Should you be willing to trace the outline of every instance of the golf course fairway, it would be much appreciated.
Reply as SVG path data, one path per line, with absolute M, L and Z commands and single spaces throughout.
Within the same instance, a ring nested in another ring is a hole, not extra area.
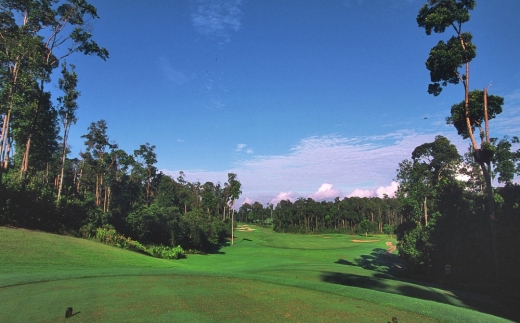
M 402 264 L 389 247 L 395 241 L 382 235 L 368 238 L 338 234 L 318 235 L 298 235 L 274 233 L 270 230 L 254 226 L 239 226 L 248 230 L 235 230 L 235 244 L 223 247 L 217 253 L 206 255 L 191 255 L 181 260 L 158 259 L 88 240 L 20 229 L 0 227 L 0 322 L 390 322 L 393 316 L 401 322 L 511 322 L 505 319 L 484 313 L 487 301 L 473 298 L 464 293 L 398 279 L 391 275 Z M 65 319 L 65 310 L 72 306 L 72 316 Z

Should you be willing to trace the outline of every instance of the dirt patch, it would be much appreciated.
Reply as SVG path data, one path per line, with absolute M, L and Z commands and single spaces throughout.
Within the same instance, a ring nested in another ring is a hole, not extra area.
M 326 238 L 327 239 L 331 237 L 327 236 L 323 236 L 323 238 Z
M 381 240 L 351 240 L 352 242 L 359 243 L 364 243 L 373 242 L 377 242 Z
M 392 242 L 386 242 L 386 246 L 388 247 L 387 252 L 387 253 L 391 254 L 396 250 L 396 246 L 394 246 Z

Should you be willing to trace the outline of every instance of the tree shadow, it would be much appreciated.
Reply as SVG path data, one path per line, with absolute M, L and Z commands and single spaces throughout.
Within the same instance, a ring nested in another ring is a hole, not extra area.
M 361 257 L 356 259 L 352 262 L 344 259 L 340 259 L 334 263 L 345 265 L 355 266 L 360 267 L 366 269 L 384 273 L 395 276 L 399 276 L 403 275 L 406 271 L 406 267 L 405 262 L 396 255 L 390 253 L 386 250 L 382 248 L 376 248 L 368 255 L 361 255 Z
M 375 271 L 370 277 L 358 275 L 336 272 L 322 272 L 320 277 L 323 282 L 368 289 L 411 297 L 426 300 L 458 306 L 462 303 L 466 307 L 482 312 L 509 319 L 514 321 L 518 320 L 519 315 L 514 313 L 514 309 L 498 304 L 490 298 L 486 296 L 452 288 L 444 285 L 407 278 L 406 269 L 406 263 L 397 256 L 392 254 L 381 248 L 376 248 L 368 255 L 364 255 L 351 261 L 340 259 L 334 263 L 336 264 L 360 267 L 368 270 Z M 403 284 L 395 283 L 395 281 L 401 282 Z
M 401 295 L 420 299 L 453 305 L 455 295 L 443 294 L 436 291 L 410 285 L 406 283 L 400 284 L 390 283 L 388 282 L 389 276 L 385 275 L 378 275 L 370 277 L 345 273 L 333 272 L 322 272 L 320 277 L 323 282 L 368 289 L 383 292 Z

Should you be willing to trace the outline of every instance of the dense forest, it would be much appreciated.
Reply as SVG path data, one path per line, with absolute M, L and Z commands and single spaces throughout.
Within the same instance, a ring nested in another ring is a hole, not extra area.
M 471 42 L 471 34 L 462 32 L 462 24 L 470 19 L 468 11 L 473 9 L 474 1 L 433 1 L 422 8 L 416 21 L 429 34 L 454 26 L 456 33 L 447 43 L 441 42 L 431 51 L 427 64 L 432 80 L 427 92 L 438 96 L 446 85 L 460 83 L 464 84 L 464 101 L 453 105 L 447 123 L 453 125 L 463 138 L 472 140 L 469 150 L 463 157 L 444 136 L 436 136 L 435 141 L 418 146 L 408 159 L 397 165 L 396 180 L 400 185 L 395 197 L 373 198 L 352 197 L 325 201 L 301 198 L 295 201 L 284 200 L 275 205 L 258 203 L 235 205 L 242 191 L 237 174 L 229 173 L 225 183 L 189 183 L 182 171 L 176 179 L 158 171 L 154 144 L 139 144 L 133 152 L 124 152 L 108 134 L 108 126 L 104 120 L 93 121 L 83 136 L 84 146 L 79 157 L 71 157 L 67 143 L 69 131 L 76 121 L 80 77 L 66 60 L 69 55 L 94 55 L 104 60 L 109 58 L 108 50 L 96 44 L 84 21 L 97 18 L 96 8 L 83 1 L 0 1 L 0 113 L 2 126 L 0 135 L 0 224 L 89 237 L 95 236 L 100 228 L 111 230 L 144 244 L 171 247 L 180 246 L 186 250 L 211 252 L 231 238 L 235 220 L 272 227 L 274 231 L 286 233 L 322 233 L 326 232 L 397 235 L 399 256 L 408 262 L 408 274 L 434 279 L 451 279 L 472 288 L 492 288 L 496 286 L 512 286 L 519 281 L 515 270 L 520 266 L 519 236 L 520 220 L 520 186 L 514 183 L 514 177 L 520 173 L 520 151 L 514 149 L 520 141 L 517 137 L 494 138 L 490 136 L 489 121 L 502 111 L 503 97 L 488 95 L 487 89 L 470 91 L 468 77 L 457 69 L 467 69 L 476 49 Z M 61 96 L 52 98 L 48 86 L 57 69 L 61 72 L 58 83 Z M 458 14 L 441 19 L 447 9 Z
M 230 220 L 234 212 L 234 203 L 241 193 L 237 175 L 230 173 L 224 185 L 209 183 L 188 183 L 182 171 L 176 180 L 158 171 L 155 165 L 157 161 L 155 146 L 148 143 L 137 146 L 133 152 L 124 152 L 108 134 L 108 126 L 104 120 L 93 122 L 82 137 L 85 145 L 79 158 L 70 157 L 67 142 L 70 129 L 76 122 L 77 100 L 81 94 L 78 88 L 80 78 L 75 71 L 75 66 L 66 63 L 67 56 L 82 54 L 96 56 L 104 60 L 109 59 L 109 51 L 95 43 L 86 21 L 98 18 L 96 8 L 84 1 L 0 1 L 0 74 L 0 113 L 2 124 L 0 140 L 0 224 L 90 237 L 96 236 L 98 228 L 112 230 L 145 244 L 172 246 L 180 245 L 187 250 L 208 251 L 224 242 L 231 234 Z M 52 99 L 49 87 L 56 70 L 62 71 L 57 84 L 62 95 Z
M 272 224 L 274 231 L 288 233 L 330 233 L 334 232 L 343 233 L 381 233 L 392 234 L 395 227 L 403 221 L 400 211 L 399 200 L 386 196 L 382 198 L 375 198 L 346 197 L 342 199 L 338 197 L 333 201 L 315 201 L 311 198 L 300 198 L 293 202 L 289 200 L 282 200 L 276 205 L 269 204 L 264 208 L 258 201 L 252 204 L 244 203 L 238 211 L 237 218 L 242 222 L 257 223 L 261 225 Z

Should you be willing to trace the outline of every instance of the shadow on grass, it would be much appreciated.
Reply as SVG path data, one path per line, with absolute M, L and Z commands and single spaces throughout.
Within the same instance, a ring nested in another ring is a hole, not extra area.
M 369 270 L 377 271 L 391 275 L 396 276 L 402 275 L 406 270 L 405 262 L 403 261 L 397 256 L 388 252 L 384 249 L 380 248 L 376 248 L 368 255 L 363 255 L 359 258 L 357 258 L 352 262 L 342 259 L 340 259 L 334 263 L 345 265 L 356 266 Z
M 467 307 L 482 312 L 514 320 L 518 320 L 518 314 L 514 314 L 512 310 L 507 306 L 502 306 L 488 297 L 481 295 L 454 289 L 447 286 L 425 282 L 407 279 L 405 262 L 395 255 L 389 253 L 385 250 L 381 248 L 376 248 L 368 255 L 363 255 L 352 262 L 344 259 L 340 259 L 334 263 L 338 264 L 359 267 L 369 270 L 375 271 L 371 277 L 335 272 L 323 272 L 320 279 L 325 282 L 368 289 L 396 294 L 426 300 L 459 306 L 463 304 Z
M 394 278 L 393 280 L 402 282 L 402 284 L 388 281 L 393 279 L 391 276 L 383 274 L 376 274 L 371 277 L 335 272 L 322 272 L 320 277 L 323 282 L 368 289 L 431 301 L 457 306 L 461 306 L 472 309 L 477 311 L 512 320 L 518 322 L 518 315 L 514 309 L 498 304 L 490 299 L 486 298 L 481 295 L 471 294 L 467 292 L 449 289 L 450 290 L 438 290 L 443 288 L 434 289 L 427 284 L 423 286 L 416 282 L 412 283 L 401 279 Z M 412 285 L 416 284 L 419 286 Z

